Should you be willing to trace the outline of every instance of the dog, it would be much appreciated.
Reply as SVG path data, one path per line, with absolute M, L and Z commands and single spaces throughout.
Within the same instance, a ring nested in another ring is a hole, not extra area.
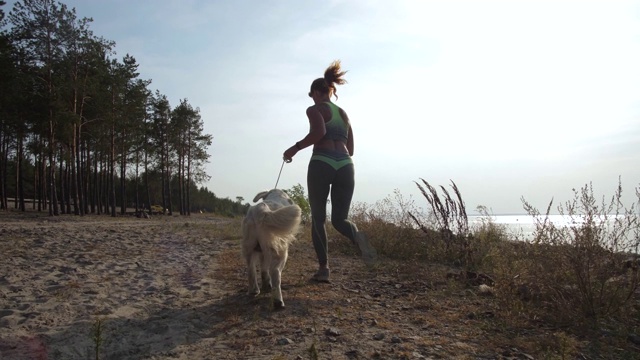
M 284 305 L 281 289 L 281 276 L 288 257 L 288 249 L 290 244 L 294 239 L 301 221 L 301 208 L 292 201 L 283 190 L 276 189 L 259 192 L 252 201 L 255 203 L 262 198 L 261 202 L 250 207 L 242 223 L 242 252 L 248 266 L 249 296 L 256 296 L 260 294 L 261 290 L 258 286 L 257 273 L 258 265 L 261 273 L 262 290 L 265 294 L 275 289 L 273 296 L 275 309 L 283 309 Z

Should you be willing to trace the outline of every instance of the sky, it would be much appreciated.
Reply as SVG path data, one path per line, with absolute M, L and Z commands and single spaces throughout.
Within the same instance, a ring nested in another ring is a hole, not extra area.
M 76 8 L 78 18 L 93 17 L 93 34 L 115 41 L 118 59 L 130 53 L 139 63 L 140 78 L 153 80 L 149 89 L 165 94 L 174 108 L 185 97 L 192 106 L 200 108 L 205 132 L 214 136 L 206 169 L 212 180 L 202 184 L 221 198 L 241 197 L 249 203 L 258 192 L 275 186 L 282 166 L 278 187 L 286 190 L 298 184 L 306 188 L 306 171 L 312 148 L 299 152 L 291 163 L 282 165 L 282 153 L 309 132 L 305 110 L 313 103 L 307 94 L 311 83 L 334 59 L 341 59 L 348 83 L 338 88 L 336 103 L 348 113 L 354 131 L 356 178 L 354 201 L 371 205 L 399 194 L 420 207 L 427 205 L 415 184 L 423 179 L 433 185 L 449 188 L 452 180 L 460 190 L 470 215 L 481 204 L 495 214 L 524 213 L 522 198 L 543 211 L 553 198 L 554 206 L 572 199 L 574 190 L 591 183 L 597 196 L 612 196 L 620 180 L 626 207 L 637 203 L 636 189 L 640 184 L 640 2 L 572 0 L 468 1 L 371 0 L 287 1 L 141 0 L 64 0 L 65 5 Z M 15 1 L 9 0 L 5 9 L 8 13 Z

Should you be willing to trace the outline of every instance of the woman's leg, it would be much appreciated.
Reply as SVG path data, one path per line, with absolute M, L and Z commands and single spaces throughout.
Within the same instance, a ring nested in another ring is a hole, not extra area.
M 326 216 L 326 206 L 331 183 L 333 179 L 335 171 L 331 166 L 321 161 L 313 160 L 309 162 L 307 177 L 307 183 L 311 213 L 312 241 L 317 255 L 320 268 L 324 268 L 328 267 L 328 244 L 325 226 Z
M 331 188 L 332 216 L 332 224 L 339 232 L 350 239 L 360 250 L 364 261 L 368 264 L 373 264 L 377 257 L 376 251 L 371 245 L 366 235 L 358 230 L 357 225 L 348 220 L 348 216 L 355 186 L 355 175 L 353 163 L 339 169 L 337 173 Z
M 340 168 L 336 173 L 331 189 L 331 203 L 332 207 L 331 216 L 331 222 L 335 229 L 355 243 L 356 236 L 358 229 L 355 224 L 348 220 L 348 217 L 355 186 L 355 172 L 353 163 Z

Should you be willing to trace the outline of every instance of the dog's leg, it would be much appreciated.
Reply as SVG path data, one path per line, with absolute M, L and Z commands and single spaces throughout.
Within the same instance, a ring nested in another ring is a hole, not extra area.
M 281 271 L 276 268 L 271 270 L 271 275 L 273 283 L 273 288 L 275 289 L 275 293 L 273 297 L 274 301 L 274 308 L 279 309 L 284 308 L 284 304 L 281 289 Z
M 248 273 L 249 289 L 248 294 L 252 296 L 256 296 L 260 294 L 260 290 L 258 284 L 257 276 L 256 272 L 258 263 L 260 261 L 261 253 L 251 252 L 253 253 L 249 254 L 247 259 L 248 263 Z
M 287 260 L 287 251 L 280 254 L 274 254 L 272 260 L 270 269 L 270 273 L 272 281 L 273 288 L 275 289 L 275 294 L 273 294 L 274 302 L 274 309 L 281 309 L 285 307 L 283 300 L 281 288 L 281 275 Z
M 261 278 L 262 282 L 261 287 L 261 291 L 265 293 L 268 293 L 272 291 L 272 282 L 271 277 L 269 273 L 269 270 L 268 265 L 270 261 L 267 259 L 265 259 L 265 255 L 263 251 L 263 256 L 261 264 Z

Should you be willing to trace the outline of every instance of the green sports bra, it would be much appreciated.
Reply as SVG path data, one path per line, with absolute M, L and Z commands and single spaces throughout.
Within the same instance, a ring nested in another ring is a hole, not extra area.
M 332 114 L 331 119 L 327 122 L 325 122 L 325 126 L 326 132 L 323 139 L 337 140 L 344 141 L 346 144 L 348 137 L 349 127 L 346 121 L 342 117 L 339 110 L 339 107 L 334 104 L 330 102 L 324 102 L 329 105 Z

